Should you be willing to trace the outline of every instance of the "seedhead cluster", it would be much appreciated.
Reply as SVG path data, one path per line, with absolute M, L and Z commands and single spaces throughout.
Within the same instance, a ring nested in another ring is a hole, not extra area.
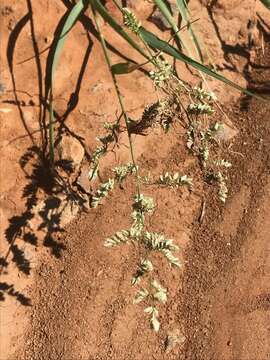
M 153 199 L 142 194 L 138 195 L 135 195 L 132 207 L 133 210 L 131 215 L 133 222 L 130 229 L 118 231 L 112 237 L 105 239 L 105 247 L 115 247 L 121 244 L 125 244 L 131 242 L 140 246 L 144 247 L 149 256 L 141 260 L 135 273 L 131 280 L 131 285 L 137 285 L 141 283 L 143 277 L 147 277 L 148 283 L 148 287 L 140 288 L 134 299 L 134 303 L 138 303 L 152 300 L 153 304 L 145 309 L 145 312 L 151 315 L 150 321 L 152 326 L 155 331 L 158 331 L 160 326 L 158 319 L 157 303 L 159 302 L 163 304 L 167 301 L 167 290 L 160 285 L 158 281 L 151 276 L 154 271 L 154 265 L 149 258 L 152 251 L 161 253 L 171 266 L 179 267 L 181 266 L 179 258 L 174 255 L 174 252 L 180 249 L 174 244 L 172 239 L 166 239 L 164 235 L 159 233 L 146 231 L 145 216 L 153 213 L 155 207 Z M 153 294 L 150 291 L 156 290 Z
M 109 144 L 113 143 L 113 142 L 117 141 L 117 137 L 120 131 L 120 127 L 119 122 L 113 123 L 104 122 L 104 128 L 106 131 L 106 135 L 97 137 L 97 140 L 102 144 L 97 146 L 95 150 L 93 151 L 89 172 L 89 181 L 91 182 L 97 177 L 99 169 L 99 162 L 102 156 L 104 156 L 107 152 Z
M 224 170 L 232 165 L 227 161 L 216 157 L 216 149 L 219 145 L 216 135 L 222 127 L 220 123 L 211 119 L 215 113 L 217 99 L 214 93 L 198 86 L 193 87 L 178 78 L 173 67 L 167 60 L 161 51 L 153 52 L 150 46 L 146 46 L 150 60 L 146 63 L 153 67 L 149 71 L 149 75 L 157 92 L 159 101 L 145 109 L 140 121 L 131 120 L 126 113 L 116 80 L 115 74 L 112 73 L 114 83 L 125 122 L 125 129 L 128 133 L 132 162 L 115 167 L 112 172 L 113 176 L 100 186 L 91 199 L 91 206 L 96 207 L 113 189 L 117 182 L 121 188 L 129 176 L 134 176 L 136 184 L 136 192 L 133 197 L 130 229 L 121 229 L 105 240 L 104 245 L 109 248 L 115 248 L 121 245 L 132 243 L 145 253 L 131 279 L 131 285 L 139 287 L 134 299 L 134 304 L 145 303 L 146 305 L 144 312 L 149 315 L 152 328 L 157 332 L 160 327 L 158 306 L 167 302 L 168 290 L 162 286 L 157 278 L 156 265 L 151 254 L 156 253 L 161 254 L 170 267 L 181 268 L 180 258 L 175 254 L 180 250 L 172 239 L 167 238 L 164 234 L 149 229 L 147 217 L 152 215 L 155 210 L 154 199 L 141 192 L 141 185 L 155 185 L 176 189 L 182 186 L 187 186 L 191 191 L 193 186 L 192 177 L 185 175 L 181 175 L 177 172 L 173 173 L 166 171 L 155 180 L 152 175 L 144 176 L 140 175 L 140 170 L 135 161 L 132 138 L 132 134 L 146 135 L 146 130 L 159 126 L 167 133 L 174 130 L 174 124 L 178 123 L 186 128 L 187 140 L 187 148 L 198 157 L 201 166 L 204 172 L 218 183 L 218 195 L 221 201 L 225 203 L 228 192 Z M 104 125 L 106 132 L 104 136 L 96 138 L 101 144 L 94 150 L 90 166 L 89 177 L 91 181 L 97 176 L 99 169 L 99 161 L 108 150 L 109 145 L 117 141 L 120 131 L 119 119 L 117 123 Z M 124 25 L 146 44 L 141 32 L 141 24 L 129 9 L 123 8 Z M 112 69 L 104 41 L 103 47 L 110 70 Z
M 193 185 L 192 180 L 192 178 L 185 175 L 182 176 L 177 172 L 172 175 L 167 172 L 163 175 L 160 175 L 159 181 L 159 184 L 171 187 L 178 187 L 184 185 L 186 185 L 191 189 Z
M 100 188 L 99 188 L 94 196 L 92 196 L 91 206 L 92 208 L 96 208 L 100 202 L 102 198 L 107 197 L 109 193 L 114 187 L 114 179 L 110 179 L 105 183 L 101 184 Z
M 186 0 L 176 0 L 176 7 L 183 26 L 179 28 L 172 15 L 171 8 L 168 1 L 154 0 L 155 5 L 169 25 L 173 33 L 171 39 L 166 42 L 155 33 L 145 29 L 132 11 L 120 5 L 121 1 L 113 0 L 113 4 L 123 14 L 123 24 L 119 24 L 118 19 L 113 16 L 102 0 L 92 0 L 88 2 L 76 0 L 59 26 L 53 46 L 49 54 L 51 66 L 46 67 L 46 86 L 49 103 L 49 119 L 48 150 L 46 143 L 44 151 L 49 151 L 51 170 L 55 171 L 55 127 L 58 122 L 55 118 L 54 98 L 56 78 L 55 74 L 64 42 L 76 23 L 89 6 L 96 31 L 104 53 L 104 58 L 110 72 L 121 112 L 121 118 L 115 123 L 104 123 L 106 134 L 97 138 L 98 146 L 94 149 L 89 169 L 89 179 L 91 183 L 97 178 L 101 179 L 99 172 L 100 162 L 112 144 L 117 142 L 119 133 L 127 130 L 130 152 L 131 162 L 114 168 L 111 176 L 96 189 L 91 191 L 92 195 L 87 191 L 91 207 L 95 208 L 107 197 L 118 183 L 121 188 L 129 176 L 134 176 L 136 184 L 136 192 L 134 196 L 131 214 L 132 223 L 129 229 L 120 230 L 105 241 L 105 247 L 113 247 L 130 242 L 144 247 L 147 256 L 142 259 L 132 280 L 133 285 L 141 284 L 144 279 L 148 280 L 148 287 L 141 288 L 135 297 L 134 303 L 147 301 L 148 305 L 145 310 L 155 331 L 159 330 L 159 325 L 157 304 L 167 302 L 167 290 L 154 278 L 155 266 L 149 258 L 153 251 L 162 253 L 171 266 L 180 267 L 180 260 L 174 255 L 178 248 L 171 239 L 167 239 L 164 235 L 148 229 L 145 223 L 146 217 L 151 215 L 155 209 L 154 200 L 141 192 L 141 186 L 150 185 L 166 186 L 174 189 L 184 185 L 192 189 L 192 179 L 186 175 L 170 174 L 167 170 L 154 181 L 152 175 L 142 176 L 136 163 L 134 153 L 133 134 L 147 135 L 145 131 L 159 125 L 166 133 L 172 130 L 177 122 L 186 129 L 187 147 L 199 160 L 200 165 L 206 178 L 213 180 L 218 184 L 218 195 L 221 201 L 225 202 L 228 195 L 226 183 L 226 171 L 231 165 L 227 160 L 221 159 L 217 155 L 219 143 L 217 135 L 222 126 L 214 117 L 218 108 L 215 94 L 210 90 L 206 80 L 205 74 L 249 95 L 257 96 L 222 76 L 203 64 L 204 58 L 200 41 L 195 35 Z M 158 101 L 147 108 L 139 122 L 132 120 L 127 114 L 117 78 L 121 74 L 129 74 L 143 66 L 156 90 Z M 132 61 L 124 63 L 113 64 L 108 46 L 97 16 L 101 16 L 105 21 L 131 48 L 139 53 L 144 59 L 142 65 Z M 200 86 L 193 86 L 180 79 L 175 68 L 175 61 L 179 61 L 197 70 L 202 82 Z M 185 29 L 189 36 L 189 42 L 180 36 L 180 30 Z M 197 58 L 195 62 L 190 56 L 193 52 Z M 124 130 L 119 125 L 124 118 Z M 265 5 L 270 0 L 261 0 Z M 169 56 L 173 60 L 171 64 L 168 60 Z M 171 40 L 178 40 L 172 45 Z M 191 51 L 190 44 L 195 51 Z
M 139 34 L 140 29 L 141 25 L 140 21 L 138 21 L 135 14 L 131 12 L 128 8 L 122 8 L 124 20 L 124 25 L 130 29 L 131 31 L 137 35 Z
M 140 122 L 129 123 L 129 133 L 141 133 L 156 126 L 161 126 L 167 133 L 178 120 L 182 125 L 183 121 L 179 121 L 179 117 L 186 115 L 185 121 L 187 130 L 187 146 L 198 158 L 202 168 L 218 185 L 218 195 L 221 201 L 225 203 L 228 193 L 226 178 L 222 170 L 232 166 L 228 161 L 216 158 L 215 149 L 219 145 L 216 136 L 222 127 L 222 124 L 210 120 L 214 110 L 214 95 L 198 87 L 192 88 L 182 82 L 177 83 L 177 93 L 171 94 L 174 85 L 170 85 L 170 79 L 165 79 L 163 84 L 166 95 L 165 99 L 159 101 L 146 109 Z M 127 229 L 122 229 L 106 239 L 104 245 L 109 248 L 115 248 L 121 245 L 132 243 L 143 250 L 145 255 L 140 261 L 137 269 L 131 279 L 131 285 L 139 287 L 134 299 L 134 304 L 146 303 L 145 313 L 149 315 L 152 328 L 156 331 L 160 329 L 159 314 L 159 306 L 166 302 L 168 294 L 167 289 L 160 285 L 156 275 L 156 266 L 151 256 L 154 252 L 162 255 L 168 264 L 172 267 L 178 268 L 182 265 L 179 258 L 176 254 L 179 249 L 172 239 L 167 238 L 164 234 L 150 230 L 146 224 L 146 217 L 152 215 L 155 209 L 154 199 L 139 191 L 134 195 L 131 214 L 131 226 Z M 192 177 L 185 175 L 180 175 L 179 172 L 170 173 L 166 171 L 155 180 L 150 173 L 146 178 L 140 175 L 139 167 L 133 162 L 115 167 L 112 172 L 114 176 L 100 186 L 92 198 L 91 206 L 96 207 L 113 189 L 117 182 L 121 188 L 129 176 L 133 176 L 138 185 L 156 185 L 176 189 L 182 186 L 187 186 L 191 191 L 193 187 Z M 117 139 L 113 132 L 119 131 L 119 126 L 110 125 L 105 127 L 108 134 L 97 139 L 103 144 L 95 150 L 91 169 L 98 169 L 99 159 L 106 153 L 109 144 Z
M 135 167 L 132 163 L 128 163 L 128 164 L 120 166 L 114 168 L 113 171 L 115 174 L 115 178 L 119 183 L 121 187 L 123 183 L 124 182 L 128 175 L 134 175 L 136 171 L 136 168 L 138 171 L 138 167 Z
M 161 53 L 156 59 L 156 69 L 149 72 L 149 74 L 154 83 L 154 85 L 158 88 L 162 88 L 163 85 L 172 78 L 173 74 L 173 68 L 171 64 L 165 59 L 161 56 L 163 55 Z

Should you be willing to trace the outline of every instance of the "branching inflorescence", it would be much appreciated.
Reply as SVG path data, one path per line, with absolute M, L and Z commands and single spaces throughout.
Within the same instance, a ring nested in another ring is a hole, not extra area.
M 136 192 L 133 198 L 131 217 L 132 222 L 130 228 L 120 230 L 105 240 L 104 244 L 108 249 L 131 243 L 143 250 L 145 255 L 140 261 L 137 269 L 131 279 L 131 285 L 140 287 L 134 298 L 134 304 L 144 303 L 148 304 L 144 312 L 150 316 L 150 322 L 153 329 L 158 332 L 160 327 L 158 306 L 166 303 L 168 294 L 167 289 L 160 284 L 156 277 L 155 264 L 152 258 L 153 253 L 160 253 L 169 265 L 178 268 L 182 266 L 180 260 L 176 253 L 179 249 L 172 239 L 168 239 L 164 234 L 150 230 L 146 217 L 152 215 L 155 209 L 154 199 L 141 193 L 141 185 L 146 184 L 151 185 L 157 185 L 161 187 L 178 188 L 183 185 L 192 190 L 193 184 L 192 178 L 186 175 L 181 175 L 177 172 L 173 173 L 165 172 L 156 180 L 151 180 L 151 175 L 146 178 L 140 176 L 138 167 L 135 161 L 132 133 L 142 134 L 146 129 L 158 125 L 167 133 L 171 128 L 174 122 L 179 121 L 179 117 L 185 118 L 187 130 L 187 146 L 200 160 L 202 167 L 212 174 L 212 178 L 219 184 L 218 197 L 225 203 L 228 191 L 222 170 L 229 167 L 230 163 L 225 160 L 216 159 L 212 158 L 212 146 L 217 143 L 216 136 L 222 125 L 207 119 L 214 115 L 216 98 L 213 92 L 205 90 L 201 87 L 193 87 L 178 78 L 173 68 L 160 50 L 157 54 L 146 44 L 141 33 L 141 24 L 130 10 L 126 8 L 122 8 L 117 4 L 122 11 L 124 25 L 137 36 L 143 42 L 149 55 L 148 63 L 153 67 L 148 73 L 153 82 L 155 89 L 167 95 L 146 109 L 140 122 L 133 121 L 127 116 L 122 98 L 119 91 L 117 81 L 106 45 L 96 21 L 96 25 L 101 36 L 101 42 L 107 63 L 110 69 L 124 119 L 128 135 L 132 162 L 113 168 L 113 177 L 109 178 L 107 182 L 103 183 L 92 197 L 91 206 L 96 207 L 113 189 L 116 182 L 122 187 L 128 176 L 135 176 Z M 110 144 L 116 140 L 116 136 L 119 132 L 119 123 L 114 124 L 106 124 L 105 128 L 108 133 L 104 136 L 96 138 L 101 143 L 93 153 L 88 179 L 93 180 L 98 172 L 100 159 L 107 151 Z

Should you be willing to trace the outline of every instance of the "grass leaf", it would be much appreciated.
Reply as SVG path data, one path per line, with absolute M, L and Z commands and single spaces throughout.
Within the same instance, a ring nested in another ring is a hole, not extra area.
M 75 6 L 73 7 L 68 16 L 65 22 L 57 43 L 53 57 L 52 68 L 52 78 L 53 78 L 56 67 L 58 63 L 59 58 L 64 45 L 64 43 L 69 32 L 71 30 L 82 11 L 84 7 L 84 2 L 83 0 L 79 0 Z
M 168 8 L 167 4 L 162 0 L 154 0 L 154 1 L 157 6 L 172 28 L 179 40 L 184 49 L 185 48 L 186 48 L 185 44 L 183 42 L 180 37 L 178 33 L 179 30 L 177 25 L 174 20 L 173 16 L 172 16 L 170 11 Z
M 183 24 L 180 25 L 185 25 L 189 23 L 190 17 L 188 8 L 185 0 L 177 0 L 176 3 L 182 18 Z M 203 64 L 203 57 L 202 52 L 200 47 L 199 42 L 193 30 L 192 25 L 188 25 L 188 29 L 189 33 L 194 45 L 200 60 Z
M 269 9 L 270 9 L 270 0 L 259 0 Z
M 50 137 L 49 135 L 50 149 L 50 154 L 51 166 L 54 162 L 54 124 L 55 120 L 54 117 L 53 94 L 54 79 L 54 75 L 64 43 L 69 32 L 72 28 L 84 8 L 84 4 L 83 0 L 80 0 L 71 10 L 65 22 L 56 45 L 53 55 L 50 84 L 51 87 L 50 92 L 50 112 L 49 129 Z
M 117 75 L 125 74 L 130 73 L 139 68 L 140 66 L 140 65 L 132 63 L 133 62 L 126 62 L 124 63 L 118 63 L 111 66 L 111 69 L 114 74 Z
M 266 100 L 262 98 L 263 97 L 258 96 L 251 92 L 234 83 L 234 82 L 215 72 L 193 59 L 182 53 L 181 53 L 175 48 L 169 44 L 162 40 L 152 33 L 146 30 L 145 28 L 141 27 L 140 33 L 145 42 L 150 46 L 154 48 L 162 51 L 181 61 L 210 76 L 238 90 L 247 94 L 248 95 L 253 96 L 261 100 Z

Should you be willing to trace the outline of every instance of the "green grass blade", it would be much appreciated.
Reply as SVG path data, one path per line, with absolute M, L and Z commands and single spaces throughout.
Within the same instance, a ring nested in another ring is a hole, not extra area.
M 135 64 L 130 62 L 126 62 L 124 63 L 118 63 L 111 66 L 111 71 L 116 75 L 127 74 L 132 72 L 140 67 L 140 64 Z
M 154 0 L 155 3 L 163 15 L 169 23 L 174 31 L 176 33 L 178 30 L 177 24 L 176 24 L 170 11 L 166 3 L 162 0 Z
M 175 48 L 164 41 L 160 39 L 155 35 L 145 29 L 146 28 L 141 27 L 140 33 L 145 42 L 150 46 L 154 48 L 162 51 L 168 54 L 174 58 L 179 60 L 212 77 L 238 90 L 247 94 L 248 95 L 253 96 L 261 100 L 265 100 L 262 97 L 258 96 L 236 84 L 230 80 L 219 74 L 215 72 L 203 65 L 182 53 L 181 53 Z
M 195 58 L 190 46 L 190 41 L 186 41 L 180 37 L 178 27 L 174 19 L 170 14 L 169 10 L 164 0 L 155 0 L 156 5 L 158 6 L 160 10 L 169 22 L 176 33 L 175 36 L 179 39 L 181 47 L 183 48 L 179 47 L 179 43 L 177 43 L 180 53 L 182 53 L 182 48 L 187 51 L 187 55 L 191 58 Z M 199 44 L 195 35 L 191 28 L 192 27 L 188 26 L 189 30 L 189 34 L 191 39 L 192 44 L 195 49 L 195 54 L 197 55 L 197 59 L 203 64 L 203 58 L 201 50 Z M 177 6 L 179 10 L 183 20 L 184 26 L 189 24 L 189 18 L 188 9 L 184 0 L 181 1 L 178 1 Z M 210 87 L 202 71 L 199 70 L 199 73 L 206 86 L 210 91 Z
M 147 44 L 151 47 L 164 52 L 181 61 L 193 67 L 199 71 L 204 73 L 242 92 L 246 93 L 248 95 L 256 97 L 261 100 L 265 100 L 262 97 L 258 96 L 236 84 L 230 80 L 219 74 L 215 72 L 184 54 L 180 52 L 175 48 L 164 41 L 160 39 L 152 33 L 141 27 L 140 30 L 140 35 L 143 40 Z M 135 49 L 143 55 L 147 59 L 151 61 L 140 46 L 134 41 L 112 17 L 107 11 L 105 7 L 101 4 L 99 0 L 90 0 L 93 5 L 106 22 L 121 36 Z M 163 2 L 163 10 L 165 5 L 168 11 L 168 9 L 163 0 L 155 0 L 156 4 L 162 6 Z
M 176 3 L 179 10 L 180 14 L 182 18 L 183 24 L 184 25 L 188 24 L 190 20 L 190 16 L 188 8 L 185 0 L 177 0 L 177 2 Z M 192 25 L 189 25 L 188 28 L 189 33 L 192 40 L 194 44 L 196 51 L 201 62 L 203 62 L 203 57 L 202 52 L 200 47 L 199 42 L 193 30 Z
M 83 0 L 79 0 L 75 6 L 73 7 L 68 16 L 65 22 L 57 43 L 53 57 L 52 68 L 52 78 L 54 75 L 54 73 L 59 60 L 60 55 L 64 45 L 64 43 L 69 32 L 71 30 L 82 11 L 84 7 L 84 2 Z
M 83 0 L 79 0 L 79 1 L 72 9 L 67 17 L 57 42 L 55 48 L 53 55 L 52 66 L 51 70 L 50 97 L 50 110 L 49 131 L 50 137 L 49 135 L 49 140 L 50 162 L 53 167 L 54 161 L 54 125 L 55 121 L 54 116 L 53 97 L 54 75 L 60 56 L 62 50 L 67 36 L 84 8 L 84 4 Z
M 269 9 L 270 9 L 270 0 L 259 0 Z
M 182 40 L 178 33 L 179 31 L 177 24 L 175 22 L 173 17 L 170 12 L 166 3 L 162 0 L 154 0 L 155 3 L 161 12 L 168 22 L 172 28 L 178 39 L 182 47 L 188 51 L 189 52 L 188 46 Z

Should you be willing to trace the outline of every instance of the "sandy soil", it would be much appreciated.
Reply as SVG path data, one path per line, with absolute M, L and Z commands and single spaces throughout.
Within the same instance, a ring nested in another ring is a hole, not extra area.
M 269 330 L 269 218 L 270 188 L 269 157 L 270 149 L 269 106 L 246 98 L 231 106 L 238 98 L 238 94 L 213 81 L 211 85 L 226 105 L 225 109 L 239 131 L 238 137 L 225 150 L 233 165 L 229 179 L 230 197 L 225 207 L 219 204 L 213 188 L 203 182 L 195 158 L 186 151 L 183 129 L 179 126 L 165 137 L 157 129 L 147 136 L 135 136 L 137 159 L 144 172 L 160 173 L 165 169 L 193 175 L 195 191 L 191 192 L 184 188 L 176 190 L 146 188 L 145 192 L 154 197 L 158 207 L 149 225 L 159 231 L 163 231 L 181 245 L 181 259 L 185 265 L 181 270 L 171 270 L 158 256 L 154 259 L 159 266 L 158 275 L 169 288 L 169 301 L 160 311 L 162 327 L 158 336 L 151 329 L 141 306 L 132 304 L 134 293 L 130 280 L 138 260 L 132 245 L 110 250 L 103 247 L 103 239 L 130 223 L 130 206 L 135 184 L 127 183 L 123 190 L 116 189 L 105 205 L 87 213 L 83 213 L 70 223 L 79 209 L 64 211 L 61 206 L 68 198 L 53 192 L 46 172 L 38 162 L 39 149 L 42 145 L 39 124 L 43 115 L 42 105 L 46 89 L 41 84 L 45 76 L 46 52 L 37 57 L 35 53 L 47 48 L 51 44 L 57 24 L 67 10 L 68 1 L 35 3 L 28 0 L 11 5 L 4 0 L 1 4 L 1 53 L 0 108 L 1 142 L 1 260 L 3 267 L 0 285 L 1 315 L 1 360 L 33 359 L 94 360 L 116 359 L 265 360 L 270 358 Z M 83 18 L 70 35 L 57 78 L 56 110 L 63 125 L 62 136 L 79 140 L 78 153 L 84 148 L 81 172 L 96 144 L 95 137 L 101 132 L 103 121 L 114 121 L 117 103 L 107 70 L 103 63 L 102 53 L 87 21 Z M 242 85 L 255 89 L 259 93 L 269 95 L 269 50 L 262 40 L 261 34 L 267 29 L 267 14 L 257 2 L 247 0 L 241 8 L 233 1 L 217 1 L 211 9 L 202 2 L 191 0 L 190 5 L 194 18 L 200 17 L 198 28 L 221 72 Z M 125 99 L 130 116 L 137 119 L 147 104 L 157 100 L 152 84 L 141 72 L 135 72 L 131 82 L 127 75 L 120 78 L 121 88 L 125 89 Z M 129 160 L 125 137 L 121 137 L 119 148 L 105 159 L 103 173 L 105 177 L 106 167 Z M 152 6 L 148 1 L 133 6 L 143 21 L 151 14 Z M 166 350 L 166 341 L 169 333 L 177 333 L 181 341 L 170 351 Z M 250 32 L 248 25 L 256 10 L 264 21 Z M 195 83 L 199 79 L 182 65 L 178 67 L 185 78 Z M 135 56 L 118 38 L 118 48 L 129 57 Z M 104 30 L 111 42 L 115 42 L 116 38 L 103 23 Z M 206 205 L 206 212 L 202 222 L 198 221 L 204 201 Z M 155 25 L 147 21 L 147 27 L 156 31 Z M 160 33 L 162 37 L 169 38 L 168 32 Z M 83 59 L 86 66 L 80 69 Z

